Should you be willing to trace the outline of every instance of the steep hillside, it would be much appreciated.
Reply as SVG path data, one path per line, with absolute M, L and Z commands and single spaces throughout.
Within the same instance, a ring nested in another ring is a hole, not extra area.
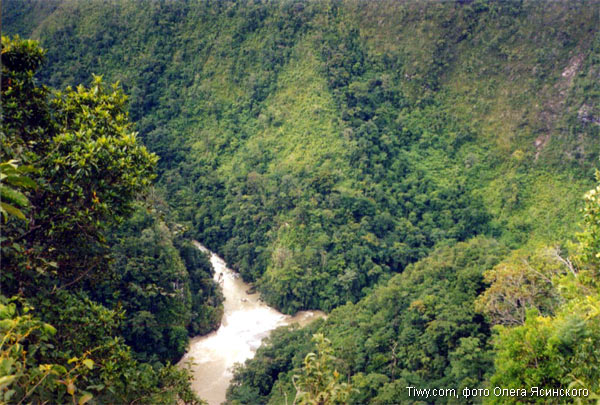
M 573 231 L 577 203 L 583 190 L 589 187 L 598 151 L 598 12 L 598 2 L 459 2 L 455 3 L 377 2 L 248 3 L 218 2 L 36 2 L 6 1 L 3 14 L 6 31 L 39 38 L 49 55 L 44 81 L 54 86 L 88 81 L 91 73 L 103 74 L 107 80 L 120 80 L 130 98 L 130 110 L 145 143 L 161 157 L 161 183 L 171 204 L 204 242 L 219 252 L 248 280 L 257 281 L 267 301 L 288 312 L 304 308 L 329 308 L 363 297 L 371 286 L 426 255 L 434 245 L 445 240 L 463 240 L 482 231 L 514 247 L 536 239 L 556 239 Z
M 361 1 L 268 2 L 252 1 L 3 1 L 4 31 L 38 39 L 47 50 L 47 65 L 40 80 L 55 87 L 89 82 L 92 73 L 102 74 L 107 81 L 120 81 L 129 98 L 129 110 L 145 145 L 159 156 L 159 187 L 178 223 L 187 225 L 195 237 L 220 254 L 245 280 L 254 281 L 266 301 L 287 313 L 315 307 L 330 312 L 329 318 L 304 329 L 278 330 L 253 359 L 237 369 L 227 399 L 232 403 L 282 403 L 296 395 L 337 392 L 347 403 L 386 403 L 425 400 L 410 394 L 405 387 L 440 388 L 524 387 L 584 387 L 599 396 L 597 344 L 600 340 L 599 249 L 600 190 L 581 196 L 592 187 L 600 146 L 600 1 Z M 311 381 L 311 366 L 331 378 L 328 390 Z M 211 294 L 200 287 L 208 274 L 197 259 L 197 292 Z M 216 308 L 196 324 L 199 331 L 215 322 Z M 322 333 L 317 350 L 308 342 L 312 333 Z M 123 240 L 123 253 L 137 244 Z M 584 232 L 574 244 L 582 219 Z M 146 228 L 149 236 L 160 222 Z
M 261 403 L 278 404 L 285 403 L 285 396 L 294 397 L 295 389 L 292 380 L 302 367 L 305 355 L 315 348 L 307 344 L 311 333 L 321 332 L 331 340 L 336 358 L 335 367 L 342 376 L 353 376 L 348 379 L 357 390 L 346 403 L 361 404 L 372 403 L 383 404 L 410 403 L 411 398 L 406 387 L 446 387 L 458 389 L 479 387 L 492 369 L 491 334 L 490 327 L 475 310 L 471 302 L 484 290 L 483 271 L 497 264 L 506 251 L 498 242 L 482 238 L 475 238 L 467 242 L 437 249 L 431 255 L 414 265 L 409 265 L 403 273 L 395 276 L 384 286 L 377 288 L 357 304 L 346 304 L 334 310 L 325 322 L 311 326 L 309 330 L 283 330 L 275 334 L 261 349 L 255 358 L 246 362 L 245 367 L 237 370 L 228 393 L 228 402 L 248 404 Z M 439 402 L 446 402 L 447 398 L 438 398 Z

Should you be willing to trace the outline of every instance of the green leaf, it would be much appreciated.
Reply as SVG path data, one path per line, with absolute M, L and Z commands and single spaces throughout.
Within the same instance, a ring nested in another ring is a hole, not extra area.
M 4 394 L 4 398 L 6 401 L 10 400 L 10 399 L 16 392 L 16 391 L 11 389 L 11 390 L 6 391 Z
M 10 376 L 6 376 L 0 377 L 0 389 L 2 389 L 8 386 L 15 380 L 17 376 L 15 375 L 8 375 Z
M 15 171 L 18 167 L 19 160 L 14 160 L 14 159 L 7 162 L 0 163 L 0 171 L 7 173 L 10 173 Z
M 73 396 L 76 388 L 73 382 L 71 381 L 69 381 L 67 385 L 67 392 L 72 396 Z
M 5 212 L 20 219 L 25 220 L 26 218 L 22 211 L 15 207 L 9 204 L 2 202 L 0 202 L 0 213 L 1 211 L 4 216 L 6 216 Z
M 58 364 L 54 364 L 56 365 L 53 365 L 53 369 L 59 374 L 65 374 L 67 373 L 67 369 L 63 366 Z
M 94 395 L 87 393 L 85 395 L 81 396 L 78 402 L 78 405 L 82 405 L 86 403 L 92 399 Z
M 7 201 L 22 207 L 25 207 L 29 205 L 29 201 L 25 195 L 18 191 L 8 187 L 0 185 L 0 198 L 5 201 Z
M 83 360 L 83 364 L 89 369 L 93 369 L 94 365 L 94 361 L 91 359 L 88 358 Z
M 35 182 L 31 179 L 25 176 L 15 175 L 9 175 L 4 178 L 5 182 L 10 184 L 14 186 L 17 186 L 27 188 L 34 188 L 37 186 Z
M 42 327 L 43 331 L 50 334 L 51 335 L 55 335 L 56 333 L 56 328 L 55 328 L 51 325 L 50 324 L 44 323 Z

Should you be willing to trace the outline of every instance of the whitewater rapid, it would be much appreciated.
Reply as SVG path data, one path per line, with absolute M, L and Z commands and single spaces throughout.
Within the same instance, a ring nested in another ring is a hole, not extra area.
M 192 386 L 196 393 L 211 405 L 217 405 L 225 401 L 226 390 L 233 376 L 232 369 L 235 363 L 242 363 L 253 356 L 263 340 L 275 328 L 293 323 L 306 324 L 313 320 L 325 316 L 321 311 L 303 311 L 293 316 L 285 315 L 270 307 L 261 301 L 258 293 L 249 294 L 250 285 L 242 281 L 238 274 L 231 270 L 221 258 L 196 242 L 198 248 L 208 253 L 215 272 L 214 278 L 222 287 L 224 298 L 224 313 L 221 325 L 217 331 L 191 339 L 189 348 L 179 364 L 182 365 L 190 361 L 194 363 L 192 367 L 193 380 Z

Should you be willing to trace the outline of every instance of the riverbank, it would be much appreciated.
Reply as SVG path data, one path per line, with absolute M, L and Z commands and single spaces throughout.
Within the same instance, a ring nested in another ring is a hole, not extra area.
M 326 316 L 322 311 L 302 311 L 293 316 L 283 314 L 261 302 L 259 293 L 252 293 L 252 286 L 242 281 L 236 272 L 228 268 L 225 261 L 197 242 L 194 243 L 199 249 L 210 254 L 210 259 L 215 271 L 214 279 L 221 285 L 225 299 L 224 304 L 224 313 L 221 324 L 218 330 L 207 335 L 195 337 L 190 342 L 189 349 L 178 364 L 183 365 L 192 361 L 193 388 L 200 397 L 208 401 L 209 405 L 216 405 L 225 401 L 225 394 L 232 377 L 232 368 L 235 363 L 242 363 L 253 356 L 263 340 L 273 330 L 278 327 L 297 323 L 303 326 L 314 320 Z

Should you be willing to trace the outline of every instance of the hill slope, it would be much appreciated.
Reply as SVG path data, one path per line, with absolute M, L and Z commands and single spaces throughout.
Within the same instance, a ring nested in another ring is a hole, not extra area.
M 294 396 L 292 378 L 302 366 L 309 334 L 320 331 L 331 339 L 339 370 L 361 391 L 350 398 L 356 403 L 408 400 L 406 386 L 482 387 L 489 380 L 495 359 L 516 358 L 495 368 L 510 367 L 511 375 L 498 372 L 492 381 L 516 382 L 530 359 L 512 355 L 529 329 L 552 331 L 553 325 L 569 325 L 578 306 L 559 308 L 548 290 L 560 287 L 542 285 L 554 309 L 538 306 L 540 316 L 491 338 L 494 318 L 475 311 L 477 298 L 492 282 L 502 292 L 497 280 L 517 272 L 528 277 L 524 290 L 537 286 L 525 263 L 539 272 L 556 271 L 560 251 L 548 259 L 546 245 L 566 246 L 577 230 L 582 193 L 591 187 L 600 147 L 600 1 L 560 2 L 504 2 L 482 1 L 438 2 L 363 1 L 273 2 L 89 2 L 67 1 L 3 1 L 3 25 L 8 33 L 37 38 L 48 51 L 48 65 L 41 80 L 56 87 L 88 81 L 92 73 L 103 74 L 108 81 L 119 80 L 130 97 L 129 109 L 145 144 L 159 156 L 160 187 L 181 223 L 186 223 L 198 239 L 222 255 L 246 280 L 255 281 L 266 300 L 287 313 L 306 308 L 333 310 L 328 320 L 303 330 L 280 331 L 236 374 L 229 401 L 283 403 L 283 395 Z M 564 371 L 551 362 L 552 387 L 572 383 L 570 362 Z M 554 331 L 557 339 L 579 340 L 559 328 Z M 593 370 L 582 380 L 599 381 Z M 592 369 L 591 359 L 580 370 Z
M 145 143 L 161 157 L 161 181 L 171 204 L 206 244 L 223 255 L 246 280 L 256 281 L 268 302 L 289 313 L 306 307 L 329 310 L 347 300 L 357 301 L 371 286 L 426 255 L 441 240 L 463 240 L 482 231 L 516 248 L 531 239 L 547 239 L 570 233 L 579 196 L 589 185 L 598 150 L 598 12 L 598 2 L 556 3 L 484 2 L 464 3 L 338 2 L 289 3 L 171 2 L 26 2 L 6 1 L 3 14 L 6 31 L 38 38 L 49 53 L 45 81 L 59 88 L 64 83 L 88 82 L 91 73 L 103 74 L 107 80 L 120 80 L 130 97 L 130 110 Z
M 146 144 L 161 156 L 162 182 L 171 203 L 207 245 L 221 253 L 248 280 L 257 281 L 267 301 L 288 312 L 310 307 L 327 309 L 365 295 L 365 289 L 427 254 L 430 248 L 444 239 L 461 240 L 484 231 L 512 245 L 568 233 L 579 195 L 587 186 L 598 149 L 598 13 L 586 12 L 599 7 L 597 2 L 565 3 L 462 3 L 332 2 L 266 4 L 211 2 L 26 2 L 7 2 L 3 14 L 7 31 L 37 37 L 48 50 L 48 70 L 43 80 L 55 86 L 87 81 L 92 72 L 120 81 L 131 96 L 130 111 Z

